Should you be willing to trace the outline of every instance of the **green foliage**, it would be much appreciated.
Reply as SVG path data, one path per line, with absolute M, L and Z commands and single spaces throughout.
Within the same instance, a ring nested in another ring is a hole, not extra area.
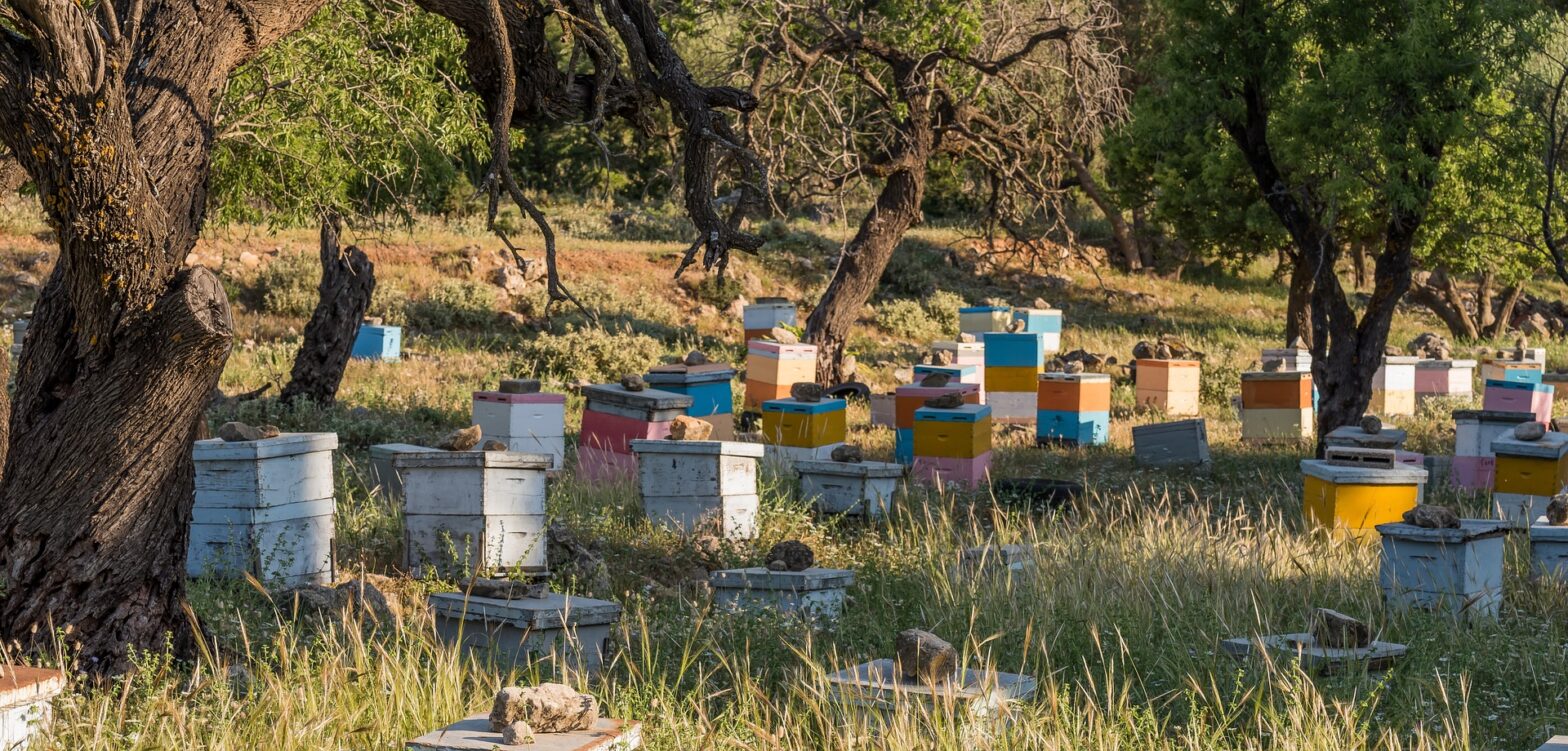
M 649 336 L 628 332 L 617 332 L 594 328 L 568 328 L 562 334 L 546 333 L 518 344 L 514 361 L 514 372 L 568 381 L 583 379 L 593 382 L 608 382 L 628 373 L 642 373 L 666 351 L 661 341 Z
M 410 327 L 425 330 L 441 330 L 457 328 L 480 328 L 494 322 L 498 309 L 498 293 L 493 286 L 468 280 L 442 279 L 422 297 L 411 300 L 405 307 L 404 319 Z
M 930 341 L 936 339 L 943 332 L 940 324 L 929 315 L 919 302 L 907 299 L 895 299 L 876 305 L 876 322 L 879 328 L 895 336 L 914 341 Z
M 251 285 L 252 292 L 244 297 L 258 303 L 261 310 L 278 315 L 304 318 L 311 316 L 319 301 L 318 288 L 321 276 L 321 267 L 319 261 L 314 255 L 306 253 L 280 253 L 273 261 L 258 269 Z

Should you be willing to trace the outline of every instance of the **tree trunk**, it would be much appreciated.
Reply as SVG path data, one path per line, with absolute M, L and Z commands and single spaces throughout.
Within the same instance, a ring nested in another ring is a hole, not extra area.
M 1493 328 L 1495 317 L 1493 308 L 1494 288 L 1494 274 L 1489 270 L 1481 273 L 1477 280 L 1476 327 L 1478 332 L 1483 332 Z
M 1505 335 L 1510 327 L 1514 312 L 1524 291 L 1524 285 L 1515 283 L 1505 290 L 1503 300 L 1496 313 L 1492 326 L 1486 330 L 1485 335 L 1489 338 L 1495 338 Z
M 1449 276 L 1439 270 L 1428 274 L 1414 275 L 1408 295 L 1410 300 L 1427 308 L 1441 319 L 1455 338 L 1467 341 L 1475 341 L 1478 337 L 1478 330 L 1472 317 L 1462 304 L 1462 297 Z
M 1082 189 L 1111 225 L 1114 240 L 1126 269 L 1130 271 L 1135 271 L 1141 269 L 1143 258 L 1136 239 L 1121 210 L 1103 189 L 1082 157 L 1069 148 L 1065 153 Z
M 1368 251 L 1367 244 L 1363 241 L 1358 241 L 1352 244 L 1352 259 L 1355 287 L 1359 290 L 1367 285 L 1367 261 Z
M 1154 268 L 1156 264 L 1156 258 L 1155 247 L 1158 241 L 1153 238 L 1148 231 L 1145 208 L 1139 205 L 1131 210 L 1134 239 L 1140 255 L 1140 268 Z
M 1298 259 L 1293 262 L 1288 287 L 1285 335 L 1286 345 L 1299 339 L 1310 344 L 1313 340 L 1312 311 L 1311 302 L 1313 287 L 1313 271 Z
M 320 236 L 321 281 L 318 288 L 319 303 L 305 329 L 301 347 L 295 359 L 290 381 L 281 394 L 286 403 L 303 397 L 323 406 L 333 403 L 350 356 L 360 323 L 370 305 L 375 286 L 374 268 L 368 257 L 355 245 L 340 251 L 341 218 L 334 214 L 323 218 Z

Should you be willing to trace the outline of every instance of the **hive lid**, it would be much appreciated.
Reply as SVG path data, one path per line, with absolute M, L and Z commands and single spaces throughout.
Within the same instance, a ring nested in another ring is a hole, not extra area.
M 1473 420 L 1485 423 L 1518 425 L 1518 423 L 1535 421 L 1535 414 L 1528 412 L 1497 410 L 1454 410 L 1451 415 L 1455 421 L 1466 420 Z
M 438 451 L 432 447 L 401 443 L 392 444 L 377 444 L 369 447 L 369 453 L 374 458 L 391 458 L 401 454 Z
M 0 710 L 49 700 L 63 692 L 66 683 L 63 671 L 16 665 L 0 664 Z
M 473 393 L 473 400 L 487 402 L 517 404 L 565 404 L 565 396 L 561 394 L 539 392 L 526 394 L 518 394 L 495 391 L 477 391 Z
M 1062 310 L 1055 308 L 1012 308 L 1015 314 L 1033 315 L 1062 316 Z
M 1386 365 L 1390 364 L 1395 365 L 1414 365 L 1420 362 L 1420 358 L 1416 356 L 1404 355 L 1390 355 L 1384 357 L 1383 362 Z
M 1086 383 L 1091 382 L 1108 382 L 1112 379 L 1110 375 L 1101 373 L 1083 373 L 1071 374 L 1059 372 L 1048 372 L 1039 374 L 1038 381 L 1057 381 Z
M 733 456 L 759 458 L 764 455 L 766 445 L 758 443 L 723 441 L 687 441 L 648 439 L 637 439 L 630 442 L 630 447 L 634 454 L 667 454 Z
M 942 373 L 953 375 L 973 374 L 978 371 L 978 366 L 973 364 L 956 364 L 946 365 L 920 364 L 914 366 L 913 371 L 916 375 L 935 373 Z
M 1190 367 L 1199 367 L 1201 363 L 1197 360 L 1167 359 L 1144 358 L 1135 360 L 1135 364 L 1139 367 L 1149 366 L 1152 367 L 1181 368 Z
M 616 751 L 640 747 L 641 723 L 600 717 L 588 730 L 554 733 L 536 733 L 534 742 L 524 747 L 501 745 L 501 734 L 491 730 L 489 717 L 486 713 L 475 715 L 407 742 L 405 751 L 494 751 L 501 748 L 525 748 L 531 751 Z
M 932 349 L 937 350 L 972 351 L 983 351 L 984 346 L 983 342 L 978 342 L 937 341 L 932 344 Z
M 553 460 L 551 456 L 538 454 L 504 451 L 448 451 L 428 450 L 396 454 L 393 459 L 394 466 L 400 469 L 419 468 L 487 468 L 541 470 L 549 470 Z
M 1406 524 L 1402 522 L 1376 525 L 1376 530 L 1385 537 L 1450 544 L 1463 543 L 1505 535 L 1512 529 L 1512 522 L 1508 521 L 1475 519 L 1461 519 L 1461 528 L 1432 529 Z
M 663 365 L 653 368 L 643 377 L 648 384 L 687 384 L 729 381 L 736 375 L 736 369 L 730 365 L 718 363 L 709 363 L 704 365 L 690 366 L 679 364 Z
M 1241 373 L 1241 381 L 1290 381 L 1311 380 L 1311 375 L 1310 371 L 1280 371 L 1276 372 L 1262 371 L 1253 371 Z
M 1548 524 L 1543 516 L 1537 518 L 1529 528 L 1529 537 L 1533 541 L 1568 543 L 1568 526 L 1557 526 Z
M 843 399 L 825 398 L 817 402 L 804 402 L 791 398 L 769 400 L 762 403 L 762 412 L 780 412 L 814 414 L 846 410 L 847 402 Z
M 1365 467 L 1337 465 L 1318 459 L 1307 459 L 1299 462 L 1302 474 L 1337 484 L 1372 485 L 1398 485 L 1423 484 L 1427 482 L 1429 475 L 1425 469 L 1402 464 L 1387 468 Z
M 739 588 L 773 590 L 810 591 L 844 588 L 854 584 L 855 576 L 853 570 L 818 568 L 810 568 L 800 572 L 774 571 L 764 567 L 745 568 L 715 571 L 710 574 L 710 585 L 715 588 Z
M 337 433 L 285 433 L 276 437 L 257 441 L 228 442 L 218 438 L 201 440 L 194 442 L 192 456 L 195 461 L 222 461 L 264 459 L 335 450 L 338 445 Z
M 635 392 L 626 390 L 619 383 L 584 386 L 581 391 L 589 402 L 599 402 L 638 409 L 663 410 L 686 410 L 694 404 L 691 396 L 655 389 L 647 389 Z
M 959 313 L 980 313 L 1008 311 L 1012 308 L 1005 306 L 968 306 L 959 308 Z
M 752 339 L 747 344 L 749 355 L 755 355 L 778 358 L 785 357 L 793 359 L 800 359 L 815 358 L 817 353 L 816 345 L 803 343 L 791 344 L 783 344 L 770 340 Z
M 1303 357 L 1311 358 L 1311 353 L 1310 349 L 1302 348 L 1264 348 L 1261 355 L 1266 359 L 1270 358 Z
M 431 594 L 428 599 L 429 605 L 436 614 L 459 619 L 492 623 L 505 623 L 521 629 L 543 629 L 560 628 L 566 625 L 585 626 L 608 624 L 619 621 L 622 609 L 617 603 L 550 592 L 545 597 L 508 600 L 464 595 L 460 592 Z
M 1416 362 L 1416 367 L 1420 369 L 1440 369 L 1475 368 L 1477 364 L 1477 360 L 1447 360 L 1423 359 Z
M 1533 391 L 1550 393 L 1555 391 L 1554 386 L 1545 384 L 1532 382 L 1509 381 L 1493 379 L 1486 379 L 1485 383 L 1486 389 Z
M 1541 439 L 1534 441 L 1523 441 L 1508 434 L 1492 439 L 1491 446 L 1493 453 L 1511 456 L 1560 459 L 1568 452 L 1568 434 L 1547 431 Z
M 839 462 L 828 460 L 797 460 L 793 464 L 795 471 L 800 474 L 830 475 L 863 478 L 895 478 L 902 477 L 906 469 L 905 465 L 897 463 L 868 461 L 856 462 Z

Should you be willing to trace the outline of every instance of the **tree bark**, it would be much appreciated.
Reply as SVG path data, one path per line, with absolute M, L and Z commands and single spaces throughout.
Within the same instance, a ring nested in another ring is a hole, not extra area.
M 1314 275 L 1309 267 L 1298 259 L 1293 262 L 1288 285 L 1285 337 L 1286 345 L 1299 339 L 1310 344 L 1313 340 L 1312 311 L 1311 303 Z
M 333 403 L 349 359 L 361 320 L 369 308 L 375 287 L 374 266 L 368 258 L 356 245 L 340 250 L 341 219 L 335 214 L 323 218 L 320 236 L 320 254 L 322 277 L 318 287 L 319 303 L 305 329 L 301 347 L 295 359 L 290 381 L 280 396 L 287 403 L 303 397 L 323 406 Z
M 1081 188 L 1111 225 L 1115 244 L 1121 255 L 1122 261 L 1128 271 L 1137 271 L 1143 267 L 1143 257 L 1138 246 L 1138 242 L 1121 209 L 1103 189 L 1082 157 L 1069 148 L 1065 153 Z
M 1474 319 L 1463 305 L 1462 296 L 1450 277 L 1439 270 L 1425 274 L 1413 276 L 1409 294 L 1410 300 L 1427 308 L 1440 318 L 1455 338 L 1467 341 L 1475 341 L 1478 337 L 1478 331 Z
M 1484 333 L 1489 338 L 1496 338 L 1505 334 L 1511 326 L 1514 311 L 1524 292 L 1524 285 L 1515 283 L 1505 290 L 1502 302 L 1498 308 L 1492 324 Z
M 1475 318 L 1478 332 L 1491 329 L 1495 320 L 1495 315 L 1493 309 L 1494 287 L 1494 274 L 1488 269 L 1480 274 L 1477 281 L 1477 301 Z

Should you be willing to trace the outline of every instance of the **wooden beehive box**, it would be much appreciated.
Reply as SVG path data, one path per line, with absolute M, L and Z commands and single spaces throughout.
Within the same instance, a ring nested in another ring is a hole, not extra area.
M 546 475 L 552 461 L 548 455 L 477 451 L 454 452 L 429 451 L 399 455 L 393 464 L 404 477 L 405 564 L 409 571 L 422 572 L 428 567 L 444 577 L 514 568 L 532 572 L 548 571 L 545 532 Z
M 1527 412 L 1533 415 L 1535 421 L 1545 424 L 1551 424 L 1555 386 L 1551 384 L 1540 383 L 1498 381 L 1490 381 L 1483 395 L 1483 409 L 1495 411 Z
M 66 686 L 65 674 L 61 671 L 17 665 L 0 664 L 0 749 L 24 751 L 35 735 L 47 729 L 52 720 L 52 700 L 63 692 Z
M 511 667 L 529 667 L 543 660 L 554 663 L 558 669 L 573 672 L 597 673 L 607 658 L 607 646 L 622 614 L 621 606 L 613 602 L 553 593 L 540 598 L 521 598 L 506 600 L 469 596 L 462 593 L 437 593 L 428 597 L 437 636 L 445 643 L 457 645 L 464 653 L 473 651 L 493 659 L 504 670 Z
M 824 399 L 818 402 L 803 402 L 790 398 L 767 401 L 762 405 L 764 441 L 774 445 L 801 448 L 819 448 L 844 442 L 847 428 L 846 419 L 847 402 L 841 399 Z
M 1525 528 L 1545 513 L 1547 505 L 1553 496 L 1568 488 L 1568 434 L 1547 432 L 1540 440 L 1524 441 L 1505 433 L 1492 440 L 1492 449 L 1495 459 L 1491 500 L 1499 519 L 1507 521 L 1514 527 Z
M 898 463 L 876 462 L 853 463 L 813 460 L 796 461 L 794 467 L 800 479 L 800 494 L 802 499 L 812 501 L 819 512 L 863 516 L 874 520 L 884 518 L 890 511 L 899 483 L 905 473 L 905 465 Z
M 959 308 L 959 324 L 960 332 L 977 336 L 990 332 L 1006 332 L 1011 324 L 1011 308 L 1004 306 L 969 306 Z
M 1555 526 L 1546 524 L 1544 518 L 1536 518 L 1529 528 L 1532 576 L 1539 578 L 1549 578 L 1561 582 L 1568 582 L 1568 526 Z
M 1452 414 L 1455 424 L 1455 453 L 1450 472 L 1450 479 L 1456 486 L 1476 490 L 1491 490 L 1495 460 L 1491 446 L 1493 440 L 1511 431 L 1520 423 L 1534 421 L 1531 413 L 1478 410 L 1454 410 Z
M 647 383 L 661 390 L 688 396 L 692 399 L 692 406 L 687 409 L 686 415 L 708 422 L 714 426 L 712 439 L 726 441 L 734 439 L 734 424 L 732 383 L 737 372 L 731 366 L 715 363 L 691 366 L 680 364 L 664 365 L 653 368 L 644 378 Z
M 930 481 L 956 483 L 973 487 L 987 478 L 991 461 L 991 406 L 966 404 L 954 409 L 923 407 L 915 412 L 913 475 Z
M 798 614 L 812 620 L 829 622 L 837 620 L 843 611 L 846 589 L 855 583 L 854 571 L 841 569 L 811 568 L 801 571 L 773 571 L 763 566 L 715 571 L 708 575 L 716 606 L 744 611 L 769 610 L 780 613 Z
M 1464 519 L 1459 529 L 1429 529 L 1402 523 L 1381 524 L 1376 527 L 1382 538 L 1380 581 L 1386 603 L 1394 610 L 1420 609 L 1473 618 L 1496 617 L 1503 598 L 1504 539 L 1510 527 L 1504 521 Z
M 1135 459 L 1139 465 L 1164 467 L 1175 466 L 1198 466 L 1210 463 L 1210 455 L 1205 421 L 1201 419 L 1190 419 L 1175 422 L 1137 426 L 1132 429 Z
M 1415 387 L 1418 404 L 1433 398 L 1452 397 L 1470 397 L 1473 393 L 1474 372 L 1477 364 L 1476 360 L 1445 360 L 1423 359 L 1416 364 Z
M 748 342 L 748 352 L 746 362 L 746 392 L 744 404 L 747 409 L 759 409 L 764 402 L 789 397 L 792 384 L 798 383 L 811 383 L 816 381 L 817 346 L 809 344 L 785 344 L 764 340 L 753 340 Z
M 1053 309 L 1015 308 L 1012 312 L 1013 323 L 1021 325 L 1021 331 L 1041 334 L 1044 351 L 1049 354 L 1061 351 L 1061 336 L 1063 329 L 1062 310 Z
M 1415 414 L 1415 370 L 1419 358 L 1411 356 L 1385 356 L 1382 364 L 1374 374 L 1372 396 L 1368 411 L 1385 416 L 1406 416 Z
M 226 442 L 218 438 L 195 442 L 192 455 L 195 463 L 195 494 L 187 555 L 187 575 L 238 578 L 248 573 L 267 583 L 289 586 L 330 581 L 333 577 L 334 497 L 333 451 L 337 446 L 337 435 L 330 433 L 294 433 L 258 441 Z
M 1135 362 L 1135 401 L 1139 407 L 1153 410 L 1169 416 L 1197 416 L 1200 411 L 1200 381 L 1201 365 L 1198 361 L 1178 360 L 1140 359 Z
M 403 484 L 401 475 L 395 467 L 395 459 L 400 454 L 426 452 L 437 450 L 429 447 L 398 443 L 373 445 L 369 448 L 372 490 L 386 500 L 401 504 L 403 496 Z
M 631 447 L 637 458 L 639 485 L 645 514 L 650 521 L 688 535 L 710 529 L 726 539 L 753 539 L 756 535 L 758 463 L 766 448 L 762 444 L 708 441 L 638 440 Z
M 1069 374 L 1052 372 L 1038 375 L 1036 434 L 1037 442 L 1044 443 L 1060 442 L 1075 445 L 1103 445 L 1108 441 L 1110 400 L 1112 385 L 1110 375 L 1093 373 Z
M 472 394 L 472 422 L 481 426 L 483 438 L 503 441 L 511 452 L 548 455 L 551 459 L 551 470 L 559 470 L 564 466 L 565 448 L 565 395 L 547 393 L 515 394 L 496 391 L 479 391 Z
M 1278 371 L 1291 372 L 1312 372 L 1312 356 L 1310 350 L 1294 348 L 1267 348 L 1262 350 L 1261 361 L 1263 367 L 1267 369 L 1270 363 L 1279 363 Z
M 1300 464 L 1304 479 L 1303 499 L 1304 515 L 1309 526 L 1332 534 L 1360 538 L 1369 537 L 1377 525 L 1397 521 L 1422 500 L 1427 476 L 1426 470 L 1399 464 L 1394 450 L 1329 448 L 1323 460 L 1314 459 L 1302 460 Z
M 1250 443 L 1295 443 L 1314 435 L 1313 382 L 1310 372 L 1283 371 L 1279 372 L 1249 372 L 1241 374 L 1242 406 L 1242 438 Z
M 950 383 L 944 387 L 911 385 L 900 386 L 895 389 L 895 413 L 894 417 L 895 439 L 894 453 L 895 461 L 907 465 L 913 463 L 914 451 L 914 418 L 916 410 L 922 408 L 927 400 L 950 393 L 958 393 L 963 395 L 966 404 L 982 404 L 980 388 L 974 384 Z
M 768 337 L 773 328 L 781 326 L 797 326 L 797 310 L 795 304 L 782 300 L 766 301 L 760 300 L 755 304 L 744 306 L 742 312 L 744 336 L 746 341 Z
M 361 324 L 351 350 L 351 357 L 358 359 L 365 359 L 383 361 L 400 361 L 401 351 L 402 331 L 401 327 L 366 324 Z

